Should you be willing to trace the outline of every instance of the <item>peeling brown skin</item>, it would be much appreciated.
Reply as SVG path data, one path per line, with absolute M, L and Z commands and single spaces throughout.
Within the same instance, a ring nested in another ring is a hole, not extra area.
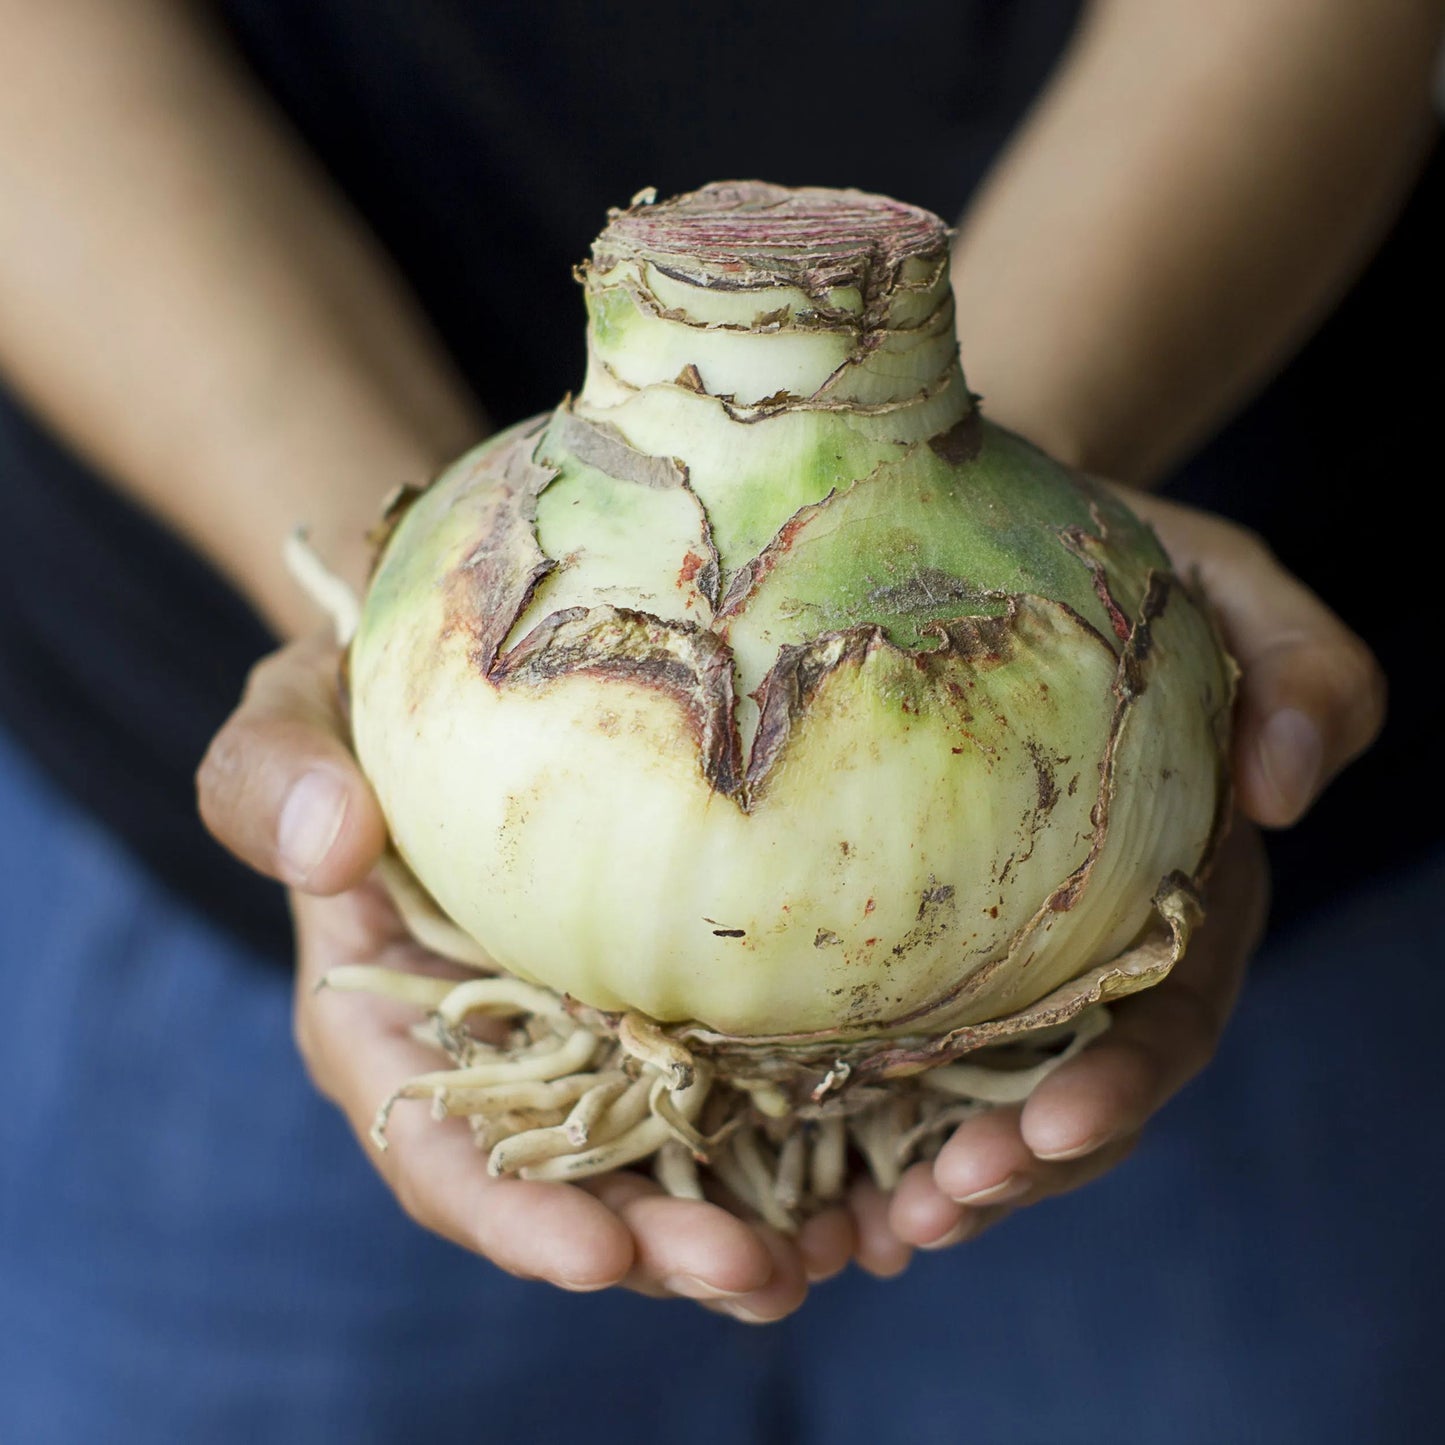
M 738 403 L 735 394 L 708 392 L 695 365 L 684 367 L 672 384 L 685 390 L 696 391 L 708 396 L 720 406 L 729 420 L 740 425 L 749 425 L 794 409 L 816 412 L 842 412 L 856 416 L 881 415 L 937 397 L 955 384 L 953 371 L 947 372 L 913 396 L 905 400 L 863 404 L 848 399 L 840 400 L 827 394 L 827 388 L 835 383 L 855 359 L 856 355 L 846 360 L 824 383 L 822 388 L 810 396 L 802 396 L 783 390 L 751 403 Z M 637 388 L 628 383 L 600 358 L 593 356 L 589 364 L 597 366 L 622 390 L 635 392 Z
M 875 1081 L 907 1075 L 959 1058 L 993 1041 L 1019 1032 L 1015 1017 L 955 1028 L 935 1039 L 879 1050 L 854 1066 L 854 1077 L 861 1081 Z M 1047 997 L 1023 1012 L 1037 1015 L 1028 1026 L 1034 1030 L 1060 1022 L 1078 1010 L 1049 1009 Z M 1195 882 L 1179 872 L 1171 872 L 1161 883 L 1159 895 L 1175 888 L 1192 899 L 1195 913 L 1202 914 Z M 1170 920 L 1170 930 L 1177 936 L 1177 926 Z
M 816 691 L 832 673 L 844 667 L 860 667 L 874 650 L 887 649 L 907 658 L 933 679 L 941 694 L 951 691 L 944 669 L 962 660 L 974 668 L 1005 664 L 1014 656 L 1020 599 L 1008 598 L 1007 610 L 1002 616 L 972 616 L 932 623 L 922 631 L 939 639 L 937 648 L 914 653 L 891 644 L 882 628 L 872 625 L 822 634 L 806 643 L 787 645 L 752 696 L 759 708 L 760 717 L 746 771 L 746 788 L 739 800 L 745 809 L 761 796 L 769 773 L 784 750 L 794 726 L 805 714 Z M 1105 647 L 1109 646 L 1096 629 L 1065 603 L 1049 602 Z
M 1144 665 L 1152 649 L 1151 623 L 1164 612 L 1173 578 L 1154 571 L 1150 576 L 1139 617 L 1123 650 L 1113 686 L 1115 704 L 1105 751 L 1099 765 L 1101 785 L 1091 817 L 1095 834 L 1088 854 L 1078 869 L 1045 900 L 1044 909 L 1054 913 L 1068 911 L 1074 906 L 1087 886 L 1107 835 L 1109 808 L 1113 793 L 1113 776 L 1117 747 L 1128 711 L 1147 686 Z M 1031 934 L 1041 914 L 1025 930 Z
M 694 582 L 712 610 L 717 608 L 721 569 L 706 509 L 693 493 L 685 466 L 676 459 L 647 454 L 634 449 L 614 427 L 577 416 L 568 404 L 557 411 L 551 427 L 558 445 L 576 460 L 612 478 L 655 489 L 682 489 L 694 495 L 702 521 L 705 554 L 684 580 Z
M 920 653 L 907 652 L 891 643 L 882 628 L 872 625 L 822 634 L 806 643 L 783 646 L 776 661 L 752 696 L 759 709 L 759 719 L 741 788 L 734 799 L 746 812 L 761 798 L 769 775 L 786 746 L 795 724 L 805 715 L 816 692 L 827 678 L 843 667 L 861 667 L 874 650 L 887 649 L 910 658 L 917 667 L 936 676 L 939 688 L 949 690 L 940 665 L 948 661 L 965 661 L 975 668 L 1006 663 L 1015 653 L 1014 638 L 1018 614 L 1018 599 L 1011 598 L 1003 616 L 966 617 L 932 624 L 923 631 L 940 639 L 937 648 Z M 1095 629 L 1067 605 L 1055 602 L 1085 633 L 1105 643 Z
M 625 293 L 640 312 L 662 320 L 700 330 L 761 334 L 792 330 L 848 332 L 857 338 L 850 355 L 855 361 L 880 344 L 883 332 L 921 333 L 931 327 L 952 326 L 954 305 L 951 295 L 943 298 L 934 310 L 907 324 L 888 323 L 881 303 L 894 289 L 885 282 L 870 309 L 862 312 L 828 307 L 822 303 L 821 293 L 812 297 L 814 304 L 806 310 L 794 311 L 788 304 L 745 321 L 698 320 L 681 308 L 664 305 L 652 290 L 633 277 L 622 277 L 607 283 Z M 708 394 L 696 366 L 691 364 L 680 371 L 674 383 Z M 577 279 L 587 284 L 594 269 L 605 272 L 617 263 L 617 256 L 602 256 L 593 264 L 578 268 Z M 648 256 L 650 270 L 688 285 L 685 277 L 674 268 Z M 713 285 L 707 289 L 740 292 L 754 289 L 733 284 Z M 771 399 L 802 400 L 782 390 Z
M 1006 613 L 996 616 L 971 616 L 932 623 L 922 629 L 925 635 L 936 635 L 940 640 L 940 651 L 947 651 L 978 664 L 1000 664 L 1008 662 L 1014 655 L 1019 602 L 1017 598 L 1009 598 Z
M 482 462 L 496 477 L 486 496 L 478 547 L 447 581 L 448 632 L 465 627 L 472 636 L 471 661 L 491 685 L 543 686 L 565 675 L 589 675 L 627 681 L 668 694 L 677 702 L 692 730 L 706 778 L 720 794 L 735 796 L 742 783 L 740 746 L 733 720 L 734 697 L 732 655 L 721 638 L 689 624 L 667 622 L 649 614 L 609 608 L 571 608 L 548 615 L 505 654 L 501 648 L 543 578 L 558 564 L 540 551 L 535 530 L 537 500 L 558 473 L 534 461 L 538 437 L 549 420 L 545 417 L 518 436 L 501 457 L 493 455 Z M 663 468 L 637 468 L 627 459 L 641 456 L 608 429 L 568 415 L 568 443 L 581 439 L 580 459 L 643 485 L 687 486 L 685 474 L 676 464 L 661 458 Z M 705 596 L 716 597 L 718 562 L 708 535 L 709 556 L 699 559 L 695 581 Z
M 393 491 L 384 502 L 382 513 L 376 524 L 367 532 L 366 539 L 373 552 L 368 578 L 373 577 L 380 563 L 384 550 L 402 519 L 426 489 L 408 484 L 402 484 Z
M 972 461 L 980 454 L 983 440 L 981 416 L 973 397 L 974 404 L 968 414 L 946 431 L 930 439 L 926 444 L 942 461 L 954 466 L 960 466 Z
M 496 476 L 485 497 L 477 548 L 447 581 L 447 632 L 465 628 L 473 637 L 472 660 L 484 675 L 490 678 L 502 644 L 540 582 L 557 564 L 540 550 L 535 533 L 537 499 L 557 474 L 533 461 L 536 438 L 545 423 L 544 418 L 517 436 L 502 457 L 489 456 L 481 463 Z
M 641 311 L 666 321 L 700 328 L 762 334 L 784 330 L 830 331 L 848 337 L 848 355 L 810 398 L 800 398 L 783 391 L 734 413 L 735 397 L 717 396 L 736 421 L 752 420 L 797 406 L 867 410 L 833 397 L 835 387 L 892 332 L 954 331 L 954 301 L 946 287 L 930 313 L 895 324 L 891 314 L 895 297 L 932 288 L 948 271 L 950 232 L 935 215 L 887 198 L 854 191 L 785 188 L 754 181 L 724 182 L 656 204 L 650 197 L 610 215 L 610 224 L 593 245 L 593 258 L 580 269 L 585 282 L 593 272 L 608 273 L 627 260 L 691 287 L 757 294 L 762 305 L 780 287 L 802 292 L 810 303 L 803 308 L 790 301 L 743 322 L 701 320 L 661 303 L 637 277 L 623 275 L 615 281 Z M 839 288 L 857 289 L 862 311 L 836 306 L 832 294 Z M 902 271 L 908 262 L 924 262 L 925 276 L 903 285 Z M 693 390 L 693 379 L 684 368 L 677 383 Z
M 752 424 L 792 409 L 801 409 L 813 412 L 838 411 L 860 416 L 886 413 L 906 405 L 913 405 L 941 394 L 953 383 L 951 374 L 944 377 L 939 385 L 924 388 L 914 397 L 905 402 L 885 402 L 869 405 L 828 397 L 823 389 L 811 396 L 800 396 L 784 391 L 747 405 L 737 403 L 735 396 L 712 394 L 730 421 L 744 425 Z M 823 386 L 831 385 L 850 363 L 846 361 Z
M 1175 579 L 1176 583 L 1207 621 L 1214 636 L 1219 651 L 1226 661 L 1226 686 L 1223 695 L 1217 699 L 1211 716 L 1211 728 L 1220 758 L 1229 757 L 1239 672 L 1238 666 L 1225 646 L 1219 620 L 1211 603 L 1196 580 Z M 1231 771 L 1226 767 L 1222 772 L 1211 829 L 1195 871 L 1193 886 L 1201 889 L 1211 876 L 1218 852 L 1229 829 L 1233 814 L 1234 792 Z
M 487 675 L 492 684 L 540 687 L 564 677 L 589 676 L 628 683 L 661 692 L 675 701 L 689 722 L 707 780 L 721 795 L 735 796 L 742 784 L 740 745 L 733 719 L 733 671 L 731 651 L 712 633 L 688 624 L 665 622 L 654 616 L 624 608 L 569 608 L 546 617 L 492 666 Z
M 613 478 L 660 490 L 683 487 L 688 481 L 686 468 L 676 459 L 648 454 L 635 450 L 613 426 L 578 417 L 570 406 L 563 405 L 554 416 L 553 432 L 560 447 L 579 461 Z
M 752 696 L 759 709 L 759 720 L 748 762 L 746 777 L 750 796 L 759 791 L 790 736 L 794 724 L 806 711 L 821 682 L 843 665 L 860 665 L 874 647 L 887 644 L 880 627 L 862 627 L 837 633 L 824 634 L 804 644 L 783 646 L 775 663 Z
M 1059 536 L 1066 549 L 1079 559 L 1091 574 L 1094 589 L 1105 609 L 1116 637 L 1122 642 L 1127 642 L 1131 631 L 1128 619 L 1111 592 L 1106 567 L 1088 550 L 1088 543 L 1100 540 L 1090 537 L 1078 525 L 1060 529 Z
M 838 491 L 834 487 L 820 501 L 804 505 L 787 520 L 763 551 L 735 572 L 716 609 L 716 619 L 721 622 L 734 617 L 746 607 L 760 585 L 795 544 L 798 535 L 825 510 Z
M 715 614 L 720 583 L 720 565 L 710 533 L 705 539 L 710 555 L 701 558 L 691 551 L 687 554 L 679 571 L 678 586 L 682 588 L 692 585 L 701 595 Z
M 824 634 L 804 644 L 785 646 L 754 694 L 760 719 L 745 768 L 735 720 L 732 657 L 724 636 L 687 623 L 669 622 L 653 614 L 612 608 L 573 608 L 547 616 L 503 655 L 501 647 L 541 581 L 556 564 L 542 553 L 535 536 L 536 500 L 558 473 L 534 461 L 539 422 L 488 464 L 499 469 L 481 529 L 484 540 L 449 581 L 451 626 L 467 625 L 473 636 L 472 660 L 492 685 L 542 686 L 565 675 L 583 674 L 626 681 L 665 693 L 677 703 L 695 735 L 703 775 L 714 789 L 748 811 L 762 795 L 768 778 L 819 687 L 837 668 L 862 665 L 874 649 L 894 647 L 877 625 Z M 562 412 L 559 445 L 611 476 L 649 486 L 687 487 L 685 470 L 667 458 L 642 458 L 614 430 Z M 968 616 L 931 623 L 923 631 L 939 639 L 933 651 L 909 654 L 917 667 L 931 669 L 947 656 L 976 666 L 1006 663 L 1014 654 L 1019 599 L 1009 597 L 1000 616 Z M 834 495 L 798 510 L 754 561 L 738 573 L 714 616 L 721 623 L 742 608 L 760 582 Z M 918 577 L 889 590 L 890 602 L 907 600 L 892 594 L 914 591 L 918 607 L 985 600 L 954 577 Z M 711 598 L 716 596 L 717 559 L 708 537 L 709 556 L 688 555 L 680 574 Z M 1036 753 L 1040 779 L 1036 824 L 1058 798 L 1057 787 Z M 1127 683 L 1148 655 L 1147 626 L 1135 630 Z M 1058 603 L 1085 634 L 1104 641 L 1090 624 L 1065 604 Z M 1068 907 L 1071 893 L 1056 894 L 1050 905 Z
M 935 1037 L 923 1031 L 880 1043 L 876 1015 L 869 1017 L 868 1003 L 876 1001 L 877 985 L 859 985 L 851 990 L 848 1009 L 856 1034 L 838 1031 L 776 1036 L 730 1036 L 690 1024 L 677 1030 L 677 1037 L 721 1059 L 736 1055 L 751 1075 L 766 1077 L 787 1091 L 796 1110 L 805 1118 L 828 1093 L 844 1084 L 853 1100 L 873 1095 L 890 1079 L 908 1076 L 1012 1039 L 1027 1042 L 1027 1035 L 1068 1022 L 1087 1007 L 1136 990 L 1140 985 L 1121 987 L 1111 981 L 1119 961 L 1099 965 L 1012 1015 L 955 1028 Z M 1196 880 L 1174 871 L 1162 880 L 1155 900 L 1163 927 L 1152 934 L 1145 950 L 1154 956 L 1144 969 L 1154 982 L 1168 971 L 1188 932 L 1202 917 Z M 586 1022 L 606 1025 L 608 1017 L 584 1010 Z M 1172 893 L 1174 908 L 1159 907 Z

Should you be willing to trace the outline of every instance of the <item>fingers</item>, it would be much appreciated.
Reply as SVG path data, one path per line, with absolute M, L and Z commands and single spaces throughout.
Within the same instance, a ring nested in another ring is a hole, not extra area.
M 857 1233 L 853 1216 L 846 1208 L 834 1207 L 805 1221 L 800 1229 L 797 1244 L 807 1279 L 810 1284 L 820 1283 L 840 1273 L 852 1259 L 857 1249 Z
M 345 741 L 338 706 L 336 649 L 317 638 L 287 646 L 254 668 L 240 704 L 210 746 L 197 774 L 198 801 L 205 824 L 221 843 L 254 868 L 301 890 L 328 895 L 352 887 L 368 873 L 385 847 L 386 833 L 380 810 Z
M 793 1242 L 768 1226 L 758 1224 L 753 1227 L 771 1257 L 773 1269 L 767 1285 L 742 1297 L 709 1306 L 745 1323 L 754 1324 L 775 1323 L 797 1310 L 806 1298 L 808 1285 L 801 1258 Z
M 613 1211 L 630 1230 L 634 1241 L 634 1264 L 627 1283 L 646 1292 L 673 1294 L 697 1300 L 746 1300 L 770 1285 L 775 1271 L 772 1251 L 752 1226 L 710 1202 L 673 1198 L 641 1175 L 625 1172 L 598 1177 L 587 1185 L 587 1191 Z
M 1035 1158 L 1045 1161 L 1075 1160 L 1141 1128 L 1158 1109 L 1203 1068 L 1213 1053 L 1223 1019 L 1192 990 L 1160 984 L 1158 997 L 1140 1000 L 1138 1009 L 1124 1010 L 1107 1037 L 1044 1080 L 1024 1108 L 1020 1122 L 1021 1143 Z M 959 1169 L 940 1186 L 963 1199 L 964 1171 Z M 983 1173 L 975 1162 L 973 1174 Z
M 883 1279 L 895 1277 L 906 1269 L 912 1254 L 912 1247 L 897 1235 L 889 1221 L 891 1196 L 882 1191 L 868 1178 L 855 1183 L 849 1193 L 849 1202 L 854 1218 L 857 1237 L 857 1264 L 866 1272 Z
M 368 1136 L 378 1105 L 409 1078 L 435 1068 L 436 1056 L 408 1036 L 413 1010 L 365 995 L 324 992 L 298 997 L 297 1040 L 318 1089 L 342 1109 L 367 1155 L 406 1211 L 419 1224 L 519 1276 L 544 1280 L 570 1290 L 594 1290 L 620 1283 L 634 1266 L 634 1244 L 630 1230 L 607 1206 L 577 1188 L 491 1177 L 463 1122 L 436 1122 L 424 1104 L 398 1106 L 389 1118 L 386 1152 L 379 1151 Z
M 1386 691 L 1384 676 L 1369 650 L 1323 603 L 1284 570 L 1264 548 L 1246 546 L 1231 563 L 1228 583 L 1213 590 L 1227 639 L 1242 669 L 1235 778 L 1240 807 L 1254 820 L 1270 827 L 1296 822 L 1330 779 L 1374 740 L 1384 722 Z
M 1013 1203 L 965 1206 L 948 1197 L 939 1187 L 930 1164 L 923 1162 L 915 1165 L 905 1172 L 889 1206 L 889 1226 L 900 1241 L 926 1251 L 938 1251 L 968 1242 L 1013 1212 L 1016 1206 L 1034 1202 L 1044 1191 L 1026 1191 Z
M 1375 739 L 1385 719 L 1385 677 L 1368 648 L 1333 612 L 1279 563 L 1260 539 L 1231 523 L 1169 503 L 1129 492 L 1127 502 L 1153 523 L 1181 571 L 1196 569 L 1221 622 L 1227 644 L 1242 669 L 1235 762 L 1236 795 L 1245 814 L 1262 825 L 1278 828 L 1297 821 L 1332 777 Z
M 1080 1186 L 1126 1158 L 1146 1121 L 1211 1058 L 1233 1004 L 1246 963 L 1262 931 L 1267 891 L 1262 848 L 1256 831 L 1241 825 L 1224 843 L 1209 890 L 1209 916 L 1173 973 L 1157 986 L 1114 1006 L 1112 1028 L 1086 1050 L 1048 1075 L 1023 1105 L 994 1108 L 966 1120 L 945 1143 L 932 1165 L 917 1165 L 906 1172 L 889 1206 L 888 1226 L 902 1244 L 938 1249 L 970 1238 L 1014 1209 Z
M 968 1207 L 985 1207 L 1018 1201 L 1034 1187 L 1037 1172 L 1044 1170 L 1021 1134 L 1022 1105 L 997 1107 L 965 1121 L 947 1140 L 934 1162 L 933 1173 L 939 1188 L 948 1198 Z
M 1088 1048 L 1047 1076 L 1023 1105 L 991 1109 L 966 1120 L 946 1142 L 931 1166 L 916 1166 L 906 1173 L 890 1207 L 889 1225 L 902 1242 L 937 1248 L 970 1237 L 1003 1212 L 1079 1186 L 1124 1158 L 1146 1121 L 1211 1058 L 1234 1001 L 1245 965 L 1263 927 L 1266 893 L 1263 853 L 1256 831 L 1243 825 L 1232 832 L 1221 851 L 1208 894 L 1209 916 L 1175 970 L 1160 984 L 1114 1006 L 1112 1028 Z
M 403 1101 L 389 1115 L 384 1153 L 369 1137 L 377 1107 L 409 1079 L 437 1068 L 437 1056 L 410 1036 L 416 1010 L 408 1005 L 362 993 L 313 990 L 329 966 L 364 958 L 402 963 L 395 916 L 380 894 L 360 888 L 334 900 L 293 895 L 300 949 L 295 1021 L 297 1044 L 318 1089 L 342 1109 L 371 1161 L 414 1221 L 514 1273 L 578 1291 L 623 1284 L 647 1294 L 683 1296 L 703 1302 L 751 1323 L 781 1319 L 801 1305 L 809 1287 L 803 1247 L 711 1203 L 671 1198 L 649 1179 L 627 1172 L 598 1177 L 582 1187 L 492 1177 L 462 1120 L 438 1122 L 424 1105 Z M 837 1272 L 851 1253 L 851 1230 L 822 1215 L 806 1234 L 807 1259 L 819 1273 Z
M 368 1155 L 407 1212 L 416 1222 L 521 1277 L 540 1279 L 570 1290 L 596 1290 L 618 1284 L 633 1266 L 633 1241 L 625 1225 L 605 1206 L 580 1190 L 538 1182 L 491 1178 L 466 1126 L 458 1121 L 437 1122 L 424 1106 L 395 1109 L 388 1125 L 386 1152 L 379 1152 L 368 1136 L 377 1101 L 388 1096 L 406 1079 L 433 1066 L 434 1057 L 406 1039 L 372 1040 L 349 1047 L 352 1067 L 333 1071 L 328 1090 L 341 1106 Z
M 956 1201 L 941 1189 L 930 1164 L 918 1164 L 906 1171 L 890 1205 L 889 1226 L 901 1242 L 928 1251 L 947 1249 L 974 1239 L 1018 1209 L 1083 1186 L 1120 1164 L 1134 1148 L 1138 1136 L 1129 1136 L 1079 1160 L 1067 1163 L 1041 1163 L 1023 1146 L 1007 1172 L 1009 1187 L 996 1193 L 981 1190 L 971 1204 Z
M 654 1182 L 627 1172 L 591 1180 L 586 1188 L 614 1209 L 632 1231 L 636 1252 L 634 1268 L 625 1283 L 646 1294 L 688 1297 L 747 1323 L 774 1323 L 801 1306 L 810 1286 L 842 1271 L 854 1255 L 856 1238 L 852 1217 L 845 1208 L 833 1208 L 805 1221 L 792 1240 L 759 1223 L 746 1220 L 715 1204 L 669 1198 Z
M 764 1225 L 746 1222 L 713 1203 L 670 1198 L 652 1181 L 626 1171 L 589 1181 L 588 1190 L 614 1210 L 633 1232 L 636 1262 L 625 1283 L 640 1292 L 657 1296 L 673 1295 L 695 1300 L 712 1310 L 751 1324 L 774 1323 L 795 1311 L 806 1297 L 808 1284 L 802 1255 L 797 1244 Z
M 1082 1053 L 1046 1077 L 1025 1104 L 1020 1121 L 1021 1137 L 1035 1157 L 1048 1161 L 1077 1159 L 1136 1131 L 1210 1061 L 1232 1008 L 1248 961 L 1262 934 L 1267 908 L 1267 868 L 1258 832 L 1242 823 L 1232 830 L 1222 847 L 1207 891 L 1205 920 L 1172 973 L 1159 984 L 1114 1006 L 1110 1030 Z

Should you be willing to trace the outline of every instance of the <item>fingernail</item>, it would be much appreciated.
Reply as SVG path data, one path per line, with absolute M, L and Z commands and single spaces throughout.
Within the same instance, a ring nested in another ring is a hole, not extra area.
M 740 1304 L 732 1303 L 724 1303 L 718 1306 L 725 1313 L 743 1323 L 754 1325 L 766 1324 L 770 1322 L 767 1318 L 748 1309 Z
M 698 1300 L 717 1300 L 734 1299 L 748 1292 L 725 1290 L 697 1277 L 683 1274 L 666 1277 L 663 1281 L 664 1288 L 670 1292 L 686 1298 Z
M 1000 1183 L 957 1198 L 955 1202 L 972 1207 L 1002 1203 L 1020 1198 L 1034 1186 L 1032 1181 L 1027 1175 L 1013 1174 Z
M 322 769 L 315 769 L 304 774 L 291 790 L 283 806 L 278 825 L 278 850 L 287 881 L 298 886 L 304 885 L 326 856 L 340 831 L 348 804 L 348 791 L 335 775 Z
M 1318 781 L 1323 759 L 1323 741 L 1313 719 L 1297 708 L 1285 708 L 1275 713 L 1267 722 L 1262 732 L 1260 749 L 1261 763 L 1266 778 L 1291 817 L 1302 811 L 1308 803 Z
M 590 1293 L 597 1292 L 613 1287 L 616 1281 L 607 1281 L 577 1280 L 562 1276 L 554 1277 L 552 1282 L 559 1288 L 565 1291 L 575 1293 Z
M 978 1228 L 980 1222 L 976 1216 L 967 1216 L 942 1236 L 934 1241 L 916 1246 L 923 1251 L 935 1251 L 947 1249 L 962 1243 L 971 1238 Z
M 1077 1159 L 1093 1152 L 1103 1145 L 1111 1137 L 1107 1134 L 1092 1136 L 1081 1143 L 1047 1152 L 1036 1149 L 1032 1151 L 1037 1159 L 1046 1162 L 1062 1162 Z

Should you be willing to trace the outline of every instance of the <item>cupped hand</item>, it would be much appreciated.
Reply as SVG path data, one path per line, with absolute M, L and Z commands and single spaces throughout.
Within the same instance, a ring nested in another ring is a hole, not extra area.
M 1180 963 L 1161 984 L 1114 1007 L 1112 1029 L 1047 1078 L 1024 1105 L 993 1110 L 965 1121 L 932 1162 L 908 1170 L 886 1206 L 871 1198 L 856 1212 L 862 1262 L 879 1274 L 895 1273 L 906 1265 L 912 1247 L 941 1248 L 970 1238 L 1019 1207 L 1071 1190 L 1104 1173 L 1128 1154 L 1148 1119 L 1212 1058 L 1250 957 L 1263 931 L 1268 896 L 1267 867 L 1257 828 L 1288 826 L 1303 815 L 1332 777 L 1372 742 L 1384 720 L 1384 677 L 1367 647 L 1313 594 L 1281 566 L 1257 536 L 1223 519 L 1154 497 L 1120 489 L 1127 503 L 1156 529 L 1181 575 L 1196 578 L 1217 615 L 1227 645 L 1241 669 L 1233 751 L 1236 820 L 1205 891 L 1206 918 Z
M 491 1177 L 464 1121 L 436 1122 L 425 1107 L 399 1107 L 391 1114 L 383 1153 L 368 1138 L 378 1105 L 411 1076 L 436 1069 L 437 1056 L 411 1036 L 416 1010 L 370 995 L 316 989 L 325 972 L 340 965 L 374 964 L 449 975 L 457 970 L 411 940 L 395 910 L 369 875 L 385 845 L 386 830 L 377 803 L 346 745 L 336 702 L 337 649 L 318 638 L 284 648 L 255 668 L 240 706 L 213 742 L 197 778 L 202 816 L 217 838 L 246 862 L 291 886 L 298 947 L 294 1019 L 297 1043 L 316 1087 L 342 1110 L 372 1161 L 407 1213 L 417 1222 L 512 1273 L 580 1291 L 622 1285 L 644 1293 L 692 1298 L 752 1323 L 780 1319 L 800 1305 L 810 1284 L 842 1269 L 855 1250 L 854 1223 L 842 1208 L 813 1220 L 792 1240 L 712 1203 L 671 1198 L 643 1175 L 622 1171 L 576 1186 Z
M 1262 935 L 1268 896 L 1267 870 L 1258 830 L 1238 820 L 1222 847 L 1206 893 L 1207 922 L 1194 935 L 1184 956 L 1163 982 L 1112 1007 L 1112 1027 L 1086 1049 L 1048 1075 L 1025 1103 L 974 1115 L 955 1131 L 933 1162 L 908 1169 L 889 1203 L 887 1222 L 894 1240 L 878 1237 L 872 1249 L 888 1274 L 904 1267 L 910 1247 L 940 1248 L 969 1239 L 1016 1209 L 1084 1185 L 1126 1158 L 1150 1117 L 1211 1059 L 1233 1006 L 1249 957 Z
M 1196 580 L 1215 611 L 1229 649 L 1241 669 L 1233 755 L 1236 806 L 1246 818 L 1268 829 L 1298 822 L 1334 776 L 1373 742 L 1384 722 L 1386 702 L 1385 676 L 1368 647 L 1312 592 L 1279 563 L 1261 537 L 1225 519 L 1151 495 L 1118 488 L 1126 503 L 1155 529 L 1181 575 Z

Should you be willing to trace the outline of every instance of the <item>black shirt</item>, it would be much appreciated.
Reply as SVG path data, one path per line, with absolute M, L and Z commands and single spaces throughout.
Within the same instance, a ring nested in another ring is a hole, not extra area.
M 503 424 L 549 407 L 582 379 L 584 317 L 570 272 L 612 207 L 648 184 L 665 194 L 729 176 L 874 189 L 957 216 L 1061 53 L 1079 8 L 1066 0 L 901 0 L 882 8 L 873 0 L 744 0 L 725 6 L 440 0 L 413 6 L 370 0 L 231 0 L 219 8 L 255 71 L 399 262 L 491 416 Z M 192 772 L 235 699 L 248 664 L 270 645 L 260 624 L 207 566 L 94 478 L 12 402 L 0 398 L 0 486 L 12 540 L 0 578 L 0 719 L 43 767 L 179 892 L 224 926 L 279 959 L 290 953 L 280 891 L 231 862 L 195 821 Z M 1389 867 L 1432 834 L 1442 786 L 1424 764 L 1425 568 L 1403 549 L 1398 516 L 1428 463 L 1427 416 L 1440 392 L 1440 368 L 1404 358 L 1443 238 L 1424 197 L 1441 189 L 1438 163 L 1415 205 L 1352 298 L 1272 390 L 1180 475 L 1175 488 L 1255 524 L 1393 665 L 1396 711 L 1385 744 L 1324 802 L 1309 824 L 1281 842 L 1277 910 L 1288 916 L 1368 868 Z

